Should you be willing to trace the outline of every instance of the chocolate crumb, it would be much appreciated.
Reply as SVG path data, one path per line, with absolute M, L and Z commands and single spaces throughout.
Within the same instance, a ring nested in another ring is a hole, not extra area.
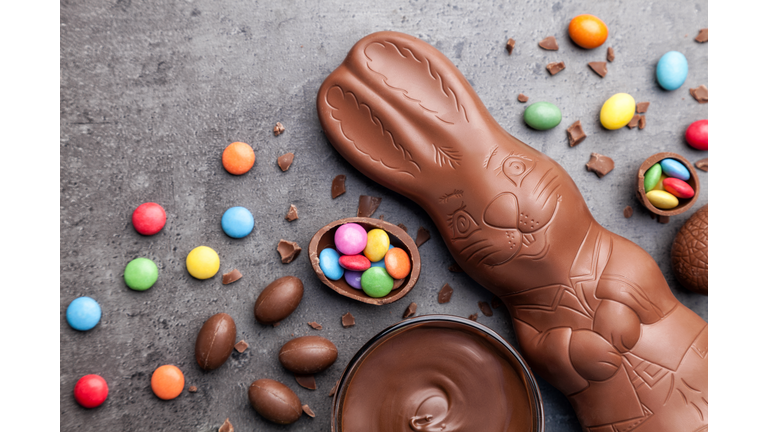
M 407 228 L 404 224 L 400 223 L 398 223 L 397 226 L 407 233 Z
M 478 317 L 478 314 L 476 313 L 469 315 L 468 319 L 473 321 L 477 321 Z
M 314 321 L 312 322 L 308 322 L 307 324 L 311 327 L 316 330 L 322 330 L 322 325 Z
M 315 414 L 307 404 L 303 404 L 302 407 L 303 412 L 309 416 L 309 417 L 314 418 L 315 416 Z
M 700 29 L 698 34 L 695 39 L 696 42 L 703 43 L 708 42 L 708 28 L 703 28 L 705 29 Z
M 380 214 L 379 216 L 379 220 L 384 220 L 384 214 Z
M 515 45 L 515 40 L 511 38 L 509 38 L 506 44 L 505 48 L 508 53 L 508 55 L 511 55 Z
M 417 305 L 415 302 L 411 302 L 405 311 L 403 315 L 403 319 L 410 317 L 414 315 L 417 309 Z
M 438 302 L 439 304 L 443 304 L 449 302 L 453 293 L 453 290 L 447 282 L 441 289 L 438 294 Z
M 328 395 L 329 397 L 333 397 L 335 394 L 338 388 L 340 382 L 340 378 L 339 380 L 337 380 L 335 384 L 331 390 Z
M 220 428 L 218 428 L 218 432 L 234 432 L 234 429 L 228 418 L 227 418 Z
M 565 65 L 562 61 L 560 62 L 554 62 L 547 64 L 546 68 L 552 76 L 556 74 L 564 69 L 565 69 Z
M 670 216 L 664 215 L 659 215 L 657 221 L 658 219 L 658 223 L 665 224 L 669 223 L 670 219 Z
M 519 102 L 526 103 L 529 99 L 529 97 L 521 93 L 519 95 L 518 93 L 518 98 L 517 98 Z
M 695 162 L 694 165 L 697 168 L 705 172 L 708 172 L 708 158 L 705 158 Z
M 333 180 L 331 191 L 333 200 L 346 192 L 345 185 L 346 176 L 342 174 L 336 176 Z
M 291 262 L 298 256 L 302 249 L 297 243 L 281 239 L 277 247 L 277 251 L 280 253 L 282 263 L 286 264 Z
M 273 129 L 273 132 L 275 136 L 277 136 L 281 134 L 286 130 L 284 126 L 279 122 L 277 122 Z
M 280 321 L 276 322 L 272 324 L 273 328 L 274 328 L 280 325 L 280 322 L 278 322 Z
M 279 157 L 278 156 L 277 163 L 278 165 L 283 172 L 287 171 L 291 165 L 294 159 L 294 154 L 289 152 Z
M 570 147 L 572 147 L 580 143 L 585 140 L 586 136 L 585 132 L 583 130 L 580 120 L 578 120 L 566 129 Z
M 593 71 L 601 77 L 601 78 L 606 76 L 607 72 L 607 63 L 605 62 L 589 62 L 588 65 Z
M 342 321 L 342 327 L 347 328 L 355 325 L 355 319 L 353 315 L 349 312 L 348 312 L 341 317 Z
M 295 205 L 291 204 L 288 212 L 285 216 L 285 219 L 289 221 L 293 221 L 298 219 L 299 217 L 297 211 L 297 209 Z
M 191 393 L 195 393 L 199 390 L 198 389 L 197 387 L 193 385 L 188 388 L 188 391 Z
M 691 95 L 700 104 L 704 103 L 708 103 L 708 90 L 705 85 L 701 85 L 694 89 L 689 89 Z
M 493 309 L 497 309 L 498 308 L 502 305 L 502 301 L 497 297 L 494 297 L 491 301 L 491 306 Z
M 236 269 L 233 269 L 233 270 L 229 272 L 222 275 L 222 283 L 225 285 L 232 283 L 242 278 L 242 274 Z
M 417 246 L 418 247 L 419 247 L 431 238 L 431 236 L 428 230 L 423 227 L 420 226 L 417 232 L 417 234 L 415 242 Z
M 480 301 L 479 300 L 478 305 L 481 311 L 484 315 L 489 317 L 493 316 L 493 312 L 490 306 L 487 302 Z
M 358 207 L 357 212 L 357 217 L 371 217 L 381 203 L 382 198 L 364 195 L 360 195 Z
M 606 57 L 607 61 L 612 62 L 613 62 L 615 58 L 615 54 L 613 49 L 612 47 L 608 47 L 607 50 L 607 55 Z
M 634 115 L 630 121 L 627 125 L 627 127 L 631 129 L 637 127 L 638 124 L 640 120 L 640 115 L 636 114 L 634 114 Z
M 614 169 L 614 161 L 610 157 L 599 154 L 593 152 L 589 161 L 586 165 L 587 169 L 588 170 L 595 173 L 599 178 L 601 178 L 608 173 Z
M 650 104 L 650 102 L 638 102 L 636 106 L 636 112 L 639 113 L 646 113 L 648 108 Z
M 294 374 L 296 380 L 299 385 L 307 389 L 316 391 L 317 387 L 314 375 L 311 374 L 309 375 Z
M 463 270 L 458 264 L 454 262 L 448 268 L 449 271 L 453 273 L 461 273 L 465 272 Z
M 626 206 L 623 211 L 623 214 L 625 218 L 630 218 L 633 214 L 633 208 L 630 206 Z
M 640 115 L 638 127 L 641 130 L 645 128 L 646 124 L 646 116 L 644 115 Z
M 555 37 L 553 36 L 549 36 L 539 42 L 539 46 L 544 49 L 547 50 L 558 50 L 558 45 Z
M 235 344 L 234 349 L 238 351 L 239 353 L 243 353 L 249 346 L 249 344 L 243 340 L 242 340 Z

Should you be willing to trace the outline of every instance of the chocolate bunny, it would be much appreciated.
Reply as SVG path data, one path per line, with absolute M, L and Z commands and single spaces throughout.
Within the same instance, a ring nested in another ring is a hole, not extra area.
M 339 67 L 322 83 L 317 100 L 318 117 L 329 140 L 345 159 L 370 178 L 420 204 L 432 218 L 454 258 L 465 272 L 504 301 L 511 314 L 522 353 L 531 367 L 568 397 L 585 432 L 696 431 L 708 429 L 707 351 L 707 323 L 674 298 L 657 264 L 646 252 L 632 242 L 603 228 L 594 220 L 573 180 L 558 163 L 510 135 L 494 120 L 462 74 L 442 53 L 421 40 L 398 32 L 378 32 L 359 40 Z

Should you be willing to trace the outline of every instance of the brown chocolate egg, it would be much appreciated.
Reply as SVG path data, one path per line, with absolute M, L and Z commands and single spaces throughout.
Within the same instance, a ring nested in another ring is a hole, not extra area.
M 197 362 L 203 370 L 213 370 L 223 365 L 231 354 L 235 344 L 236 334 L 236 326 L 231 316 L 225 313 L 218 313 L 209 318 L 203 325 L 198 334 L 195 346 L 195 355 Z
M 329 340 L 319 336 L 303 336 L 291 340 L 282 347 L 279 353 L 279 359 L 282 365 L 288 370 L 297 374 L 313 374 L 318 373 L 326 369 L 334 363 L 338 355 L 338 351 L 335 345 Z
M 691 216 L 680 229 L 673 243 L 671 254 L 675 278 L 688 290 L 708 296 L 708 203 Z
M 268 420 L 278 424 L 289 424 L 298 420 L 302 412 L 301 402 L 297 395 L 289 388 L 283 384 L 277 381 L 269 379 L 260 379 L 253 382 L 249 388 L 248 393 L 249 400 L 253 408 L 262 416 Z
M 254 306 L 254 314 L 257 321 L 262 324 L 273 324 L 286 318 L 297 308 L 303 296 L 304 289 L 302 281 L 298 278 L 294 276 L 284 276 L 270 283 L 261 293 L 257 299 Z

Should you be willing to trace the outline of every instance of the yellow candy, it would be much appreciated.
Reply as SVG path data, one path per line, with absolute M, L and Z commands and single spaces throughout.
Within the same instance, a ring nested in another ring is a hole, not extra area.
M 652 190 L 648 192 L 647 191 L 646 195 L 651 204 L 655 207 L 661 209 L 672 209 L 678 206 L 679 203 L 678 198 L 668 192 L 659 190 Z
M 668 178 L 668 176 L 662 173 L 658 183 L 655 186 L 652 190 L 655 190 L 666 191 L 663 186 L 663 180 L 667 178 Z
M 613 130 L 619 129 L 627 125 L 631 120 L 635 113 L 635 101 L 633 97 L 626 93 L 617 93 L 606 100 L 601 109 L 600 116 L 600 120 L 602 124 L 606 129 Z
M 218 254 L 212 249 L 206 246 L 199 246 L 191 251 L 186 258 L 186 266 L 189 273 L 194 277 L 198 279 L 207 279 L 212 277 L 219 271 L 220 262 Z
M 388 235 L 383 229 L 372 229 L 367 234 L 367 243 L 363 253 L 371 262 L 377 262 L 384 258 L 385 255 L 389 248 L 390 242 Z

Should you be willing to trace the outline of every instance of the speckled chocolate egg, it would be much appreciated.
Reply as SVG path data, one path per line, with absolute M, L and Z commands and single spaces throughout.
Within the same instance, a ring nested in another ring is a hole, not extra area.
M 257 299 L 254 306 L 254 314 L 257 321 L 262 324 L 273 324 L 282 320 L 289 316 L 298 306 L 303 296 L 304 289 L 302 281 L 298 278 L 294 276 L 284 276 L 270 283 L 261 293 Z
M 197 362 L 203 370 L 213 370 L 223 365 L 231 354 L 235 344 L 236 334 L 236 326 L 231 316 L 225 313 L 218 313 L 209 318 L 203 325 L 198 334 L 195 346 L 195 355 Z
M 289 388 L 283 384 L 277 381 L 269 379 L 260 379 L 253 382 L 249 388 L 248 393 L 249 400 L 253 408 L 262 416 L 268 420 L 278 424 L 289 424 L 298 420 L 302 412 L 301 402 L 297 395 Z
M 334 363 L 338 355 L 338 351 L 335 345 L 329 340 L 319 336 L 303 336 L 291 340 L 282 347 L 279 353 L 279 359 L 282 365 L 288 370 L 297 374 L 313 374 L 318 373 L 326 369 Z
M 708 296 L 708 203 L 691 216 L 680 229 L 674 241 L 671 253 L 673 265 L 673 271 L 676 278 L 684 287 L 691 291 Z

